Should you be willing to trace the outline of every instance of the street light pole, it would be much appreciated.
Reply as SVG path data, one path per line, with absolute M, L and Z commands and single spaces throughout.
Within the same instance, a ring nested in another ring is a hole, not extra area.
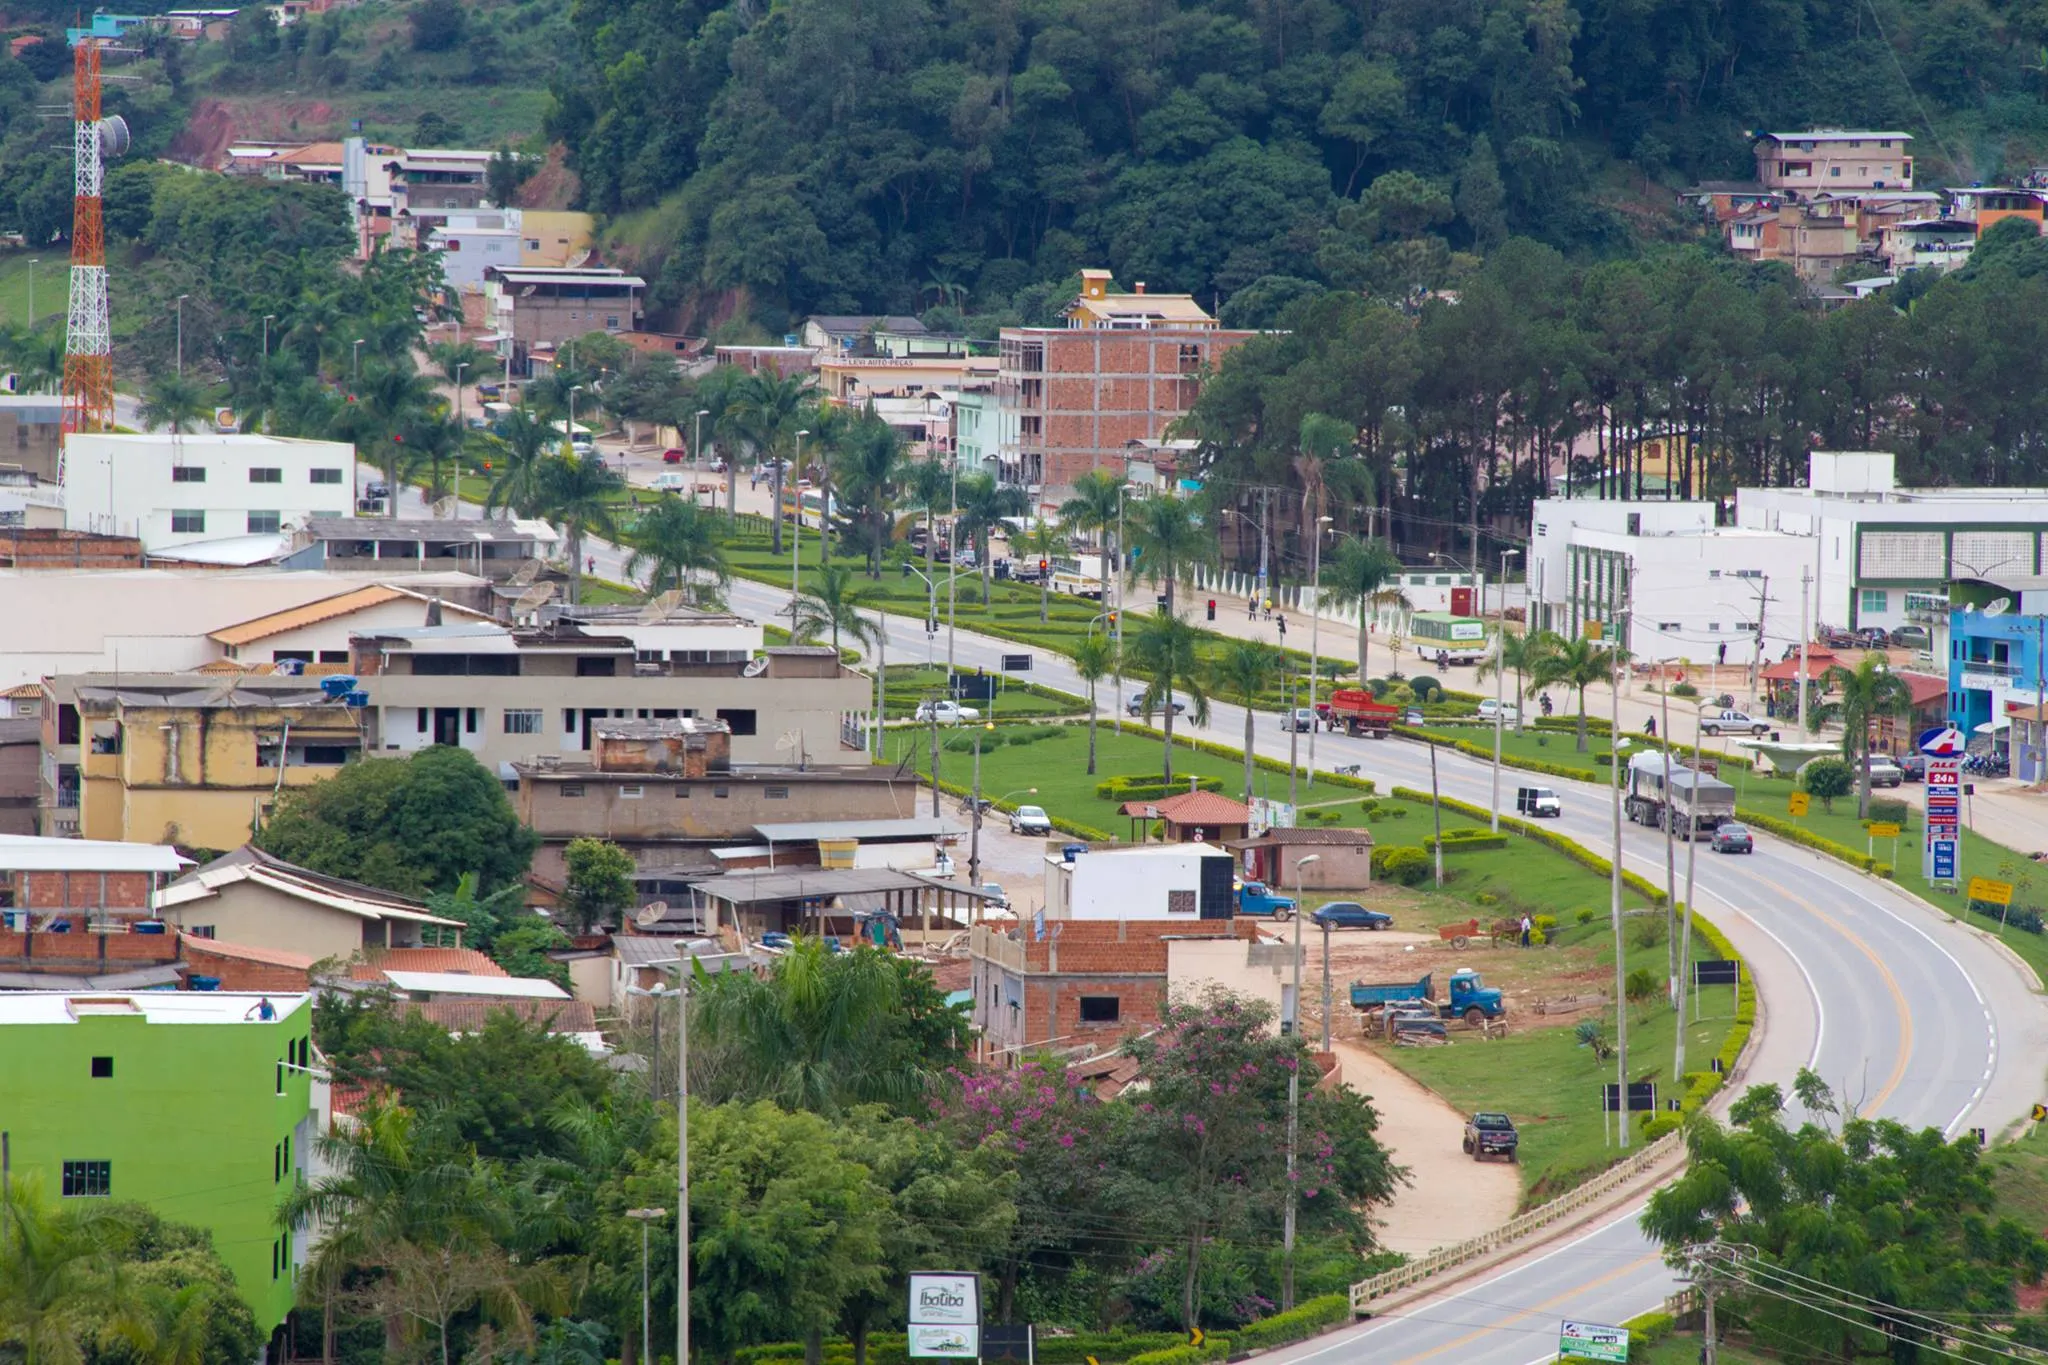
M 176 311 L 176 367 L 175 372 L 178 376 L 182 377 L 182 339 L 183 335 L 182 306 L 189 295 L 181 294 L 176 297 L 175 305 Z
M 792 640 L 795 634 L 797 610 L 796 597 L 800 590 L 802 493 L 799 488 L 795 498 L 792 520 L 792 579 L 791 592 Z M 802 440 L 811 433 L 806 428 L 795 432 L 795 457 L 792 468 L 801 469 Z M 777 515 L 781 512 L 778 506 Z
M 276 320 L 276 315 L 264 315 L 262 320 L 263 324 L 262 355 L 263 360 L 267 362 L 269 351 L 269 340 L 270 324 Z
M 950 524 L 950 565 L 952 570 L 948 582 L 948 622 L 947 685 L 950 692 L 955 669 L 955 618 L 957 598 L 957 581 L 961 548 L 958 521 L 957 489 L 959 464 L 957 454 L 949 465 L 950 483 L 949 504 Z
M 352 384 L 359 385 L 360 375 L 360 347 L 365 343 L 364 339 L 355 339 L 352 343 Z
M 657 1012 L 663 999 L 673 996 L 678 1002 L 678 1046 L 676 1111 L 678 1127 L 677 1177 L 678 1181 L 678 1225 L 677 1266 L 678 1292 L 677 1335 L 677 1362 L 687 1365 L 689 1354 L 689 1321 L 690 1297 L 688 1256 L 690 1243 L 688 1150 L 688 985 L 691 960 L 685 957 L 679 967 L 681 975 L 674 990 L 661 985 L 650 989 L 628 985 L 627 994 L 653 998 Z M 643 1346 L 650 1340 L 649 1324 L 643 1309 Z M 627 1211 L 630 1217 L 654 1216 L 651 1210 Z M 650 1067 L 658 1063 L 659 1058 L 650 1058 Z M 643 1296 L 647 1291 L 643 1273 Z M 643 1266 L 645 1262 L 645 1246 L 643 1242 Z
M 1318 516 L 1315 521 L 1311 555 L 1312 565 L 1309 601 L 1311 617 L 1309 709 L 1311 713 L 1308 764 L 1311 788 L 1314 782 L 1316 739 L 1319 724 L 1317 709 L 1317 691 L 1319 679 L 1320 569 L 1320 545 L 1324 526 L 1331 524 L 1333 519 L 1326 516 Z
M 651 1311 L 649 1251 L 649 1226 L 652 1221 L 665 1218 L 669 1211 L 662 1207 L 628 1209 L 625 1216 L 641 1223 L 643 1245 L 642 1268 L 642 1362 L 652 1362 L 651 1343 Z
M 468 361 L 456 365 L 455 387 L 458 447 L 455 453 L 454 464 L 452 519 L 460 519 L 460 489 L 462 454 L 462 445 L 467 437 L 463 417 L 463 377 L 469 366 Z
M 981 784 L 981 757 L 983 736 L 995 728 L 992 721 L 985 721 L 975 734 L 974 769 L 972 785 L 972 814 L 970 839 L 969 882 L 971 887 L 979 888 L 979 837 L 982 821 Z
M 1297 1044 L 1289 1078 L 1286 1180 L 1287 1199 L 1284 1217 L 1282 1311 L 1288 1311 L 1294 1304 L 1294 1257 L 1297 1201 L 1296 1184 L 1301 1055 L 1300 1036 L 1303 919 L 1297 910 L 1301 903 L 1302 867 L 1321 860 L 1319 854 L 1309 854 L 1295 861 L 1296 914 L 1293 921 L 1293 985 L 1292 1008 L 1287 1031 Z
M 1622 787 L 1620 777 L 1622 765 L 1622 735 L 1620 721 L 1620 695 L 1622 683 L 1622 638 L 1617 634 L 1610 642 L 1612 695 L 1611 699 L 1610 766 L 1612 817 L 1611 915 L 1616 957 L 1617 1082 L 1619 1098 L 1619 1145 L 1628 1149 L 1628 1118 L 1627 1021 L 1625 992 L 1626 956 L 1623 932 L 1623 900 Z M 1619 619 L 1627 621 L 1629 608 L 1626 586 Z
M 1508 558 L 1520 553 L 1516 549 L 1506 549 L 1501 552 L 1501 582 L 1503 586 L 1503 610 L 1496 636 L 1494 667 L 1496 678 L 1496 707 L 1493 730 L 1492 793 L 1491 832 L 1498 834 L 1500 816 L 1504 694 L 1506 618 L 1505 613 L 1505 586 Z
M 39 259 L 32 259 L 28 264 L 28 315 L 27 326 L 32 330 L 35 324 L 35 303 L 34 299 L 35 277 L 35 269 L 40 263 Z

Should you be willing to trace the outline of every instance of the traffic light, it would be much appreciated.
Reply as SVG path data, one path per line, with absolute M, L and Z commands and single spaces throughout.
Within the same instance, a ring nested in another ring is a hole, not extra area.
M 1107 622 L 1107 626 L 1110 632 L 1114 633 L 1117 627 L 1118 612 L 1112 611 L 1106 615 Z
M 1038 570 L 1041 575 L 1045 574 L 1048 570 L 1049 566 L 1048 560 L 1042 557 L 1038 562 Z

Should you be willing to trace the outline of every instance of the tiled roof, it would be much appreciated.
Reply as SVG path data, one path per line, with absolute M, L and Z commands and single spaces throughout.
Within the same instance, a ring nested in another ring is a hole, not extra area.
M 11 699 L 33 699 L 45 696 L 45 690 L 41 682 L 28 682 L 0 691 L 0 697 Z
M 1808 650 L 1808 677 L 1817 680 L 1830 668 L 1839 666 L 1840 661 L 1836 655 L 1827 649 L 1810 646 Z M 1800 659 L 1796 652 L 1791 656 L 1762 670 L 1761 677 L 1775 681 L 1794 681 L 1800 676 Z
M 315 959 L 309 956 L 282 950 L 243 945 L 189 934 L 181 931 L 178 936 L 185 951 L 305 971 L 313 967 Z
M 211 632 L 208 637 L 224 646 L 238 647 L 293 630 L 405 598 L 408 594 L 384 585 L 370 585 L 297 607 L 275 612 Z
M 1163 819 L 1179 824 L 1212 825 L 1246 824 L 1250 819 L 1250 809 L 1245 805 L 1215 792 L 1195 791 L 1149 803 Z
M 1948 689 L 1947 678 L 1938 676 L 1911 672 L 1901 670 L 1894 675 L 1908 686 L 1911 706 L 1918 707 L 1945 696 Z
M 516 999 L 498 1000 L 447 999 L 408 1003 L 403 1008 L 428 1019 L 451 1032 L 478 1032 L 484 1028 L 493 1014 L 508 1011 L 525 1021 L 543 1023 L 552 1033 L 594 1033 L 598 1030 L 593 1006 L 587 1001 Z
M 485 954 L 474 949 L 439 947 L 404 947 L 371 950 L 367 960 L 351 964 L 350 977 L 354 980 L 372 982 L 383 980 L 387 971 L 445 973 L 507 978 L 509 974 Z

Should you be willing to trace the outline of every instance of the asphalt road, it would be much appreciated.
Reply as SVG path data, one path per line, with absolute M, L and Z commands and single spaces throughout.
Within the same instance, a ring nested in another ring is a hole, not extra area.
M 2048 1015 L 2030 977 L 1994 946 L 1903 891 L 1762 835 L 1752 856 L 1698 854 L 1696 902 L 1747 958 L 1767 1006 L 1746 1079 L 1789 1087 L 1797 1068 L 1810 1066 L 1859 1110 L 1950 1133 L 1981 1126 L 1996 1134 L 2044 1096 L 2041 1058 L 2048 1047 Z M 1635 1224 L 1636 1205 L 1606 1224 L 1536 1251 L 1505 1269 L 1348 1330 L 1272 1354 L 1276 1365 L 1422 1362 L 1442 1358 L 1464 1365 L 1530 1365 L 1554 1359 L 1560 1318 L 1616 1323 L 1657 1306 L 1677 1282 Z M 1314 745 L 1318 770 L 1356 763 L 1382 786 L 1428 787 L 1429 755 L 1420 744 L 1321 734 Z M 951 640 L 957 666 L 999 670 L 1002 654 L 1031 653 L 1030 679 L 1083 696 L 1087 690 L 1062 656 L 960 631 Z M 1611 800 L 1605 787 L 1545 778 L 1565 798 L 1560 830 L 1603 853 L 1612 846 Z M 1437 768 L 1443 794 L 1490 806 L 1492 770 L 1475 760 L 1440 751 Z M 921 621 L 889 616 L 886 655 L 897 662 L 948 657 L 948 632 L 928 640 Z M 1665 866 L 1662 834 L 1624 823 L 1625 865 L 1661 885 Z M 730 596 L 734 608 L 767 621 L 787 611 L 788 591 L 736 580 Z M 1243 710 L 1218 702 L 1201 734 L 1234 745 L 1242 743 Z M 1273 714 L 1257 720 L 1258 751 L 1285 759 L 1290 743 Z M 600 575 L 623 580 L 623 555 L 614 546 L 592 545 Z M 1516 774 L 1506 769 L 1500 781 L 1510 800 Z M 1104 686 L 1104 705 L 1121 704 Z

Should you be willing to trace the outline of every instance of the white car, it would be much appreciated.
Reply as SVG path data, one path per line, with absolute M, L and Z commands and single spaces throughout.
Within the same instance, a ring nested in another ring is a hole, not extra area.
M 1041 807 L 1034 805 L 1024 805 L 1019 807 L 1010 815 L 1010 827 L 1014 834 L 1050 836 L 1053 830 L 1048 814 Z
M 928 723 L 934 721 L 947 724 L 981 720 L 980 710 L 963 706 L 949 700 L 921 702 L 914 715 L 914 721 Z
M 1724 731 L 1745 732 L 1755 736 L 1761 736 L 1769 732 L 1772 727 L 1771 722 L 1756 718 L 1740 710 L 1724 709 L 1717 714 L 1703 717 L 1698 724 L 1701 732 L 1708 736 L 1717 736 Z
M 1485 699 L 1478 703 L 1478 715 L 1481 719 L 1491 721 L 1497 716 L 1504 722 L 1512 723 L 1517 721 L 1519 715 L 1517 703 L 1503 702 L 1492 699 Z

